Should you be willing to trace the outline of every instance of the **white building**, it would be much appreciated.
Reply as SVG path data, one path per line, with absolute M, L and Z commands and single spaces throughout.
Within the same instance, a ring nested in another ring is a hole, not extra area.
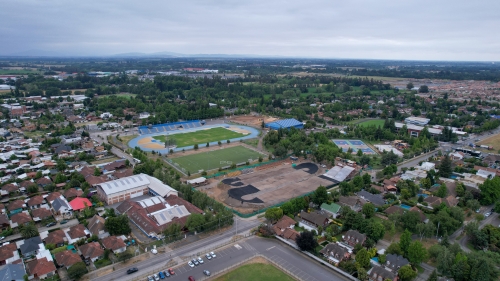
M 113 117 L 114 116 L 110 113 L 109 112 L 105 112 L 105 113 L 100 114 L 100 118 L 104 119 Z
M 409 124 L 420 125 L 418 126 L 423 126 L 427 125 L 430 121 L 430 119 L 418 117 L 412 117 L 414 116 L 405 118 L 405 123 Z
M 159 180 L 146 174 L 140 174 L 106 182 L 97 185 L 97 193 L 101 199 L 105 201 L 109 205 L 127 200 L 128 199 L 138 197 L 142 195 L 149 194 L 165 197 L 171 195 L 178 195 L 177 191 L 171 187 L 163 183 Z

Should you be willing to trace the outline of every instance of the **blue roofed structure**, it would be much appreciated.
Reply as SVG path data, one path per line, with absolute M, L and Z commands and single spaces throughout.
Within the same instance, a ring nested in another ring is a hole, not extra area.
M 490 115 L 490 117 L 496 119 L 500 119 L 500 115 Z
M 284 120 L 280 120 L 265 124 L 265 127 L 268 128 L 272 129 L 277 130 L 281 128 L 286 129 L 290 129 L 288 128 L 294 127 L 298 129 L 302 129 L 304 128 L 303 123 L 295 119 L 286 119 Z

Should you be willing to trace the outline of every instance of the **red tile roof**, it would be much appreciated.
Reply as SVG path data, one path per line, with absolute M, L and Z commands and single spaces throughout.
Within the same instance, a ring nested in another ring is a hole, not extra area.
M 10 193 L 13 192 L 18 191 L 19 189 L 19 187 L 13 184 L 7 184 L 3 186 L 2 185 L 1 189 L 6 191 Z
M 83 192 L 82 190 L 78 190 L 74 188 L 71 188 L 69 189 L 64 192 L 64 196 L 67 198 L 70 198 L 80 196 L 84 193 Z
M 200 209 L 189 202 L 175 195 L 171 195 L 166 198 L 165 199 L 165 200 L 168 204 L 172 206 L 177 205 L 181 205 L 185 206 L 187 210 L 191 213 L 197 213 L 201 214 L 205 213 Z
M 10 258 L 14 257 L 14 252 L 18 251 L 17 250 L 17 247 L 15 243 L 11 243 L 1 246 L 0 247 L 0 261 L 4 261 Z
M 44 198 L 40 195 L 36 195 L 38 196 L 34 196 L 29 199 L 27 203 L 28 206 L 33 206 L 42 204 L 44 202 Z
M 73 239 L 84 237 L 86 236 L 85 231 L 85 226 L 81 224 L 79 224 L 69 228 L 69 231 L 67 232 L 70 238 Z
M 42 276 L 52 272 L 55 272 L 56 270 L 55 264 L 53 262 L 49 261 L 45 257 L 40 259 L 39 259 L 26 263 L 26 267 L 28 272 L 30 276 L 34 275 L 38 276 Z
M 80 197 L 78 197 L 69 202 L 69 203 L 74 211 L 78 211 L 86 208 L 87 207 L 91 207 L 92 205 L 92 204 L 89 199 Z
M 58 244 L 62 244 L 67 240 L 65 234 L 63 230 L 60 229 L 49 233 L 47 237 L 43 241 L 47 244 L 52 244 L 56 245 Z
M 126 245 L 123 240 L 115 236 L 110 236 L 101 240 L 101 242 L 104 247 L 104 248 L 112 250 L 117 250 L 121 248 L 126 247 Z
M 16 214 L 11 217 L 11 221 L 14 223 L 17 223 L 18 225 L 22 225 L 31 221 L 32 221 L 32 219 L 30 215 L 22 212 Z
M 55 200 L 55 199 L 60 197 L 62 195 L 58 192 L 53 192 L 49 194 L 46 198 L 47 202 L 51 202 Z
M 36 218 L 44 219 L 52 216 L 52 212 L 49 210 L 45 208 L 40 208 L 32 210 L 32 215 L 35 219 Z
M 54 256 L 56 261 L 59 266 L 63 266 L 68 267 L 72 265 L 82 261 L 82 260 L 78 254 L 74 253 L 70 250 L 66 250 L 66 251 L 56 253 Z
M 25 204 L 25 202 L 21 200 L 17 199 L 19 200 L 17 200 L 10 202 L 7 208 L 9 211 L 13 211 L 14 210 L 23 208 L 23 207 Z
M 99 257 L 103 255 L 104 254 L 104 250 L 103 250 L 98 242 L 90 242 L 92 243 L 88 243 L 81 246 L 79 246 L 79 249 L 82 254 L 85 258 L 90 258 L 90 259 Z

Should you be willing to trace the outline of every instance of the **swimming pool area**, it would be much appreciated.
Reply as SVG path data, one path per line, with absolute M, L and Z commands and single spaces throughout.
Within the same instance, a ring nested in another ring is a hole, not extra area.
M 401 204 L 400 207 L 404 209 L 408 210 L 412 207 L 404 204 Z

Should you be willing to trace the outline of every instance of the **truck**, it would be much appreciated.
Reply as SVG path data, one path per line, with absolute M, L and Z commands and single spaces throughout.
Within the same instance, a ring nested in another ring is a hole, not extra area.
M 297 161 L 298 159 L 298 157 L 292 156 L 290 156 L 290 159 L 294 161 Z
M 481 145 L 478 147 L 490 150 L 494 149 L 493 148 L 489 146 L 485 145 Z

